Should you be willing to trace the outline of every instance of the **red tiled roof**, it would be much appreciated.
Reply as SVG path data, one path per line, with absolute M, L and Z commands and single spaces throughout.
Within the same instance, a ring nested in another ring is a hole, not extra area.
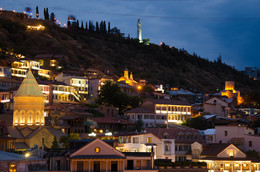
M 198 131 L 198 130 L 190 128 L 185 127 L 187 128 L 173 127 L 175 128 L 149 128 L 145 129 L 146 133 L 151 133 L 158 137 L 158 138 L 162 139 L 166 138 L 164 137 L 166 134 L 167 138 L 168 139 L 175 139 L 175 143 L 195 143 L 193 142 L 205 143 L 205 141 L 201 135 Z M 189 137 L 189 138 L 187 137 L 188 135 Z
M 141 107 L 137 107 L 137 108 L 132 109 L 126 112 L 127 113 L 154 113 L 154 110 L 152 109 L 145 108 Z
M 218 154 L 230 145 L 230 143 L 211 143 L 213 144 L 208 144 L 203 150 L 201 154 L 201 155 L 212 156 L 210 157 L 215 156 L 215 158 Z
M 96 117 L 98 118 L 93 118 L 93 121 L 97 122 L 97 123 L 116 124 L 133 125 L 135 124 L 129 121 L 114 117 Z
M 14 79 L 4 77 L 0 77 L 0 82 L 4 82 L 15 83 L 21 83 L 21 81 L 18 81 Z
M 191 104 L 185 101 L 179 100 L 165 99 L 148 99 L 146 100 L 150 101 L 155 104 L 161 104 L 176 105 L 191 105 Z

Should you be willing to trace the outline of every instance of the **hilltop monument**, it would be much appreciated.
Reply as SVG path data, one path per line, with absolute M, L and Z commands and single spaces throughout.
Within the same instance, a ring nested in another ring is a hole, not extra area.
M 141 19 L 138 19 L 137 28 L 137 38 L 138 38 L 140 43 L 144 42 L 143 41 L 142 38 L 142 34 L 141 25 L 142 27 Z

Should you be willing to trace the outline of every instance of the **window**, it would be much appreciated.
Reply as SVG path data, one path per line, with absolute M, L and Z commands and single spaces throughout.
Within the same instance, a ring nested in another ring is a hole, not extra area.
M 154 119 L 155 117 L 155 115 L 150 115 L 150 119 Z
M 236 155 L 236 151 L 233 149 L 228 149 L 227 152 L 228 156 L 233 157 Z
M 225 136 L 228 136 L 228 132 L 226 130 L 224 133 Z
M 170 152 L 171 150 L 170 144 L 165 144 L 165 152 Z
M 100 148 L 98 147 L 96 147 L 95 150 L 95 152 L 98 152 L 96 153 L 100 152 Z
M 249 147 L 252 147 L 252 141 L 247 142 L 249 143 Z
M 133 137 L 133 143 L 139 143 L 139 137 Z
M 152 138 L 151 137 L 147 137 L 147 143 L 151 143 L 152 141 L 151 142 Z
M 137 117 L 137 119 L 142 119 L 142 115 L 140 114 L 138 114 Z
M 144 115 L 144 119 L 149 119 L 149 115 Z

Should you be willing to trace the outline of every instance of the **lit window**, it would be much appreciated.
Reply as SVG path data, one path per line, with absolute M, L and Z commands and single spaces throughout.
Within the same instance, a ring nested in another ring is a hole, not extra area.
M 95 150 L 95 152 L 98 152 L 96 153 L 100 152 L 100 148 L 98 147 L 96 147 Z
M 151 137 L 147 137 L 147 143 L 151 143 L 151 139 L 153 139 Z

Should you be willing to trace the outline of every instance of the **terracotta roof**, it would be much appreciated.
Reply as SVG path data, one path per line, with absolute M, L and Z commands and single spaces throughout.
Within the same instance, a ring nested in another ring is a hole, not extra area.
M 15 83 L 21 83 L 21 82 L 14 79 L 4 77 L 0 77 L 0 82 L 4 82 Z
M 50 80 L 46 80 L 44 81 L 38 81 L 39 84 L 44 85 L 50 85 L 48 84 L 55 85 L 68 85 L 63 82 L 56 81 Z
M 3 67 L 9 67 L 4 60 L 0 60 L 0 66 Z
M 123 153 L 127 156 L 126 157 L 132 156 L 137 157 L 151 157 L 151 153 L 149 152 L 121 152 Z
M 12 143 L 16 150 L 17 149 L 27 149 L 30 147 L 24 142 L 14 142 Z
M 161 104 L 176 105 L 191 105 L 191 104 L 185 101 L 179 100 L 165 99 L 148 99 L 146 100 L 150 101 L 155 104 Z
M 35 78 L 30 70 L 29 70 L 25 78 L 20 86 L 18 90 L 15 94 L 15 97 L 23 97 L 27 96 L 38 97 L 44 97 L 44 96 Z
M 62 136 L 66 136 L 66 134 L 65 134 L 60 130 L 55 129 L 51 127 L 45 127 L 52 135 L 56 136 L 57 140 L 58 139 Z
M 107 123 L 112 124 L 122 124 L 129 125 L 133 125 L 135 124 L 129 121 L 125 120 L 124 120 L 120 118 L 112 117 L 96 117 L 98 118 L 93 118 L 92 120 L 98 123 L 104 123 L 109 124 Z
M 79 156 L 74 156 L 70 158 L 72 159 L 123 159 L 126 157 L 114 155 L 77 155 Z
M 138 108 L 135 108 L 125 112 L 126 113 L 154 113 L 154 111 L 155 110 L 141 107 L 136 107 Z
M 214 156 L 217 157 L 218 154 L 230 145 L 230 143 L 211 143 L 213 144 L 208 144 L 203 150 L 201 154 L 201 155 L 212 156 L 210 157 Z
M 185 128 L 173 127 L 175 128 L 149 128 L 145 129 L 146 133 L 151 133 L 158 137 L 158 138 L 163 139 L 164 139 L 166 135 L 167 140 L 168 139 L 175 139 L 175 143 L 194 143 L 195 141 L 201 143 L 205 143 L 205 141 L 202 136 L 197 129 Z

